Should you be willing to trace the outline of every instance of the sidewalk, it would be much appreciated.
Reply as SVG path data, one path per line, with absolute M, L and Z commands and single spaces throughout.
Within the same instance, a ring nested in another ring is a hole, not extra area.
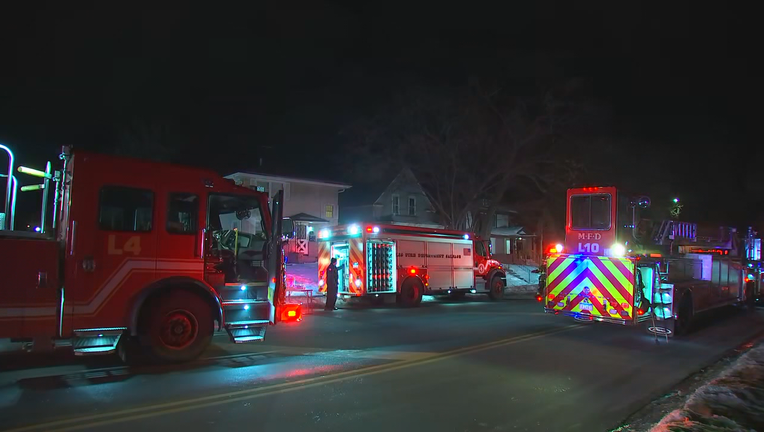
M 760 344 L 737 359 L 716 378 L 701 386 L 689 397 L 682 407 L 669 413 L 655 426 L 649 431 L 660 432 L 728 431 L 749 431 L 764 430 L 764 344 Z

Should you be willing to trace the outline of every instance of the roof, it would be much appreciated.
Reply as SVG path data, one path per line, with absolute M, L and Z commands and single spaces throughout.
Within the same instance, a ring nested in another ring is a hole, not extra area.
M 261 172 L 249 171 L 237 171 L 239 172 L 232 173 L 225 176 L 227 178 L 231 178 L 236 175 L 242 175 L 260 178 L 265 180 L 282 182 L 299 183 L 323 185 L 332 186 L 343 189 L 350 189 L 352 185 L 340 182 L 329 180 L 291 176 L 275 174 L 269 174 Z
M 340 206 L 345 208 L 349 207 L 353 207 L 374 205 L 377 201 L 398 178 L 408 175 L 418 183 L 414 174 L 408 167 L 404 167 L 399 171 L 387 173 L 382 180 L 371 183 L 357 185 L 352 189 L 340 195 Z
M 525 232 L 524 227 L 520 226 L 513 226 L 515 227 L 510 227 L 492 228 L 491 233 L 492 235 L 509 236 L 529 236 L 533 235 Z
M 329 221 L 306 213 L 298 213 L 287 218 L 297 222 L 308 222 L 325 223 L 329 223 Z

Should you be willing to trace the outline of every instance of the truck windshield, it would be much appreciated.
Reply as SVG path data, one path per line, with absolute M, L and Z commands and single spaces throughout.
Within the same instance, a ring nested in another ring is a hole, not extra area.
M 208 209 L 208 223 L 213 235 L 224 249 L 234 250 L 238 240 L 238 249 L 259 248 L 267 239 L 259 200 L 255 197 L 224 194 L 210 194 Z
M 570 199 L 570 214 L 571 228 L 578 230 L 602 230 L 609 229 L 611 222 L 611 196 L 608 194 L 593 194 L 591 195 L 573 195 Z

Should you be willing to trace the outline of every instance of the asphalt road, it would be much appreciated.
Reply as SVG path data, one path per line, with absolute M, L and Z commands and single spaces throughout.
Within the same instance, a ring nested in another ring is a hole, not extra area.
M 0 430 L 58 431 L 71 430 L 119 431 L 388 431 L 392 430 L 441 431 L 607 431 L 651 400 L 669 391 L 675 384 L 763 330 L 764 314 L 733 311 L 713 317 L 687 338 L 657 343 L 641 329 L 604 324 L 579 324 L 568 318 L 541 314 L 538 304 L 530 300 L 512 300 L 496 303 L 480 299 L 455 302 L 432 302 L 410 310 L 391 307 L 313 313 L 297 325 L 280 325 L 269 330 L 265 344 L 233 345 L 220 335 L 202 359 L 190 365 L 130 369 L 119 364 L 113 357 L 77 358 L 64 354 L 50 356 L 7 354 L 0 356 Z

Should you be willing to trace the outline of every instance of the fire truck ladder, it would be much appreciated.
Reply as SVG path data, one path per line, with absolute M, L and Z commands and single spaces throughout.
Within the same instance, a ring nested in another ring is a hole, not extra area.
M 668 328 L 656 325 L 656 321 L 665 321 L 673 318 L 673 297 L 674 285 L 668 282 L 670 261 L 667 260 L 656 263 L 655 268 L 658 274 L 653 291 L 653 297 L 651 300 L 651 321 L 652 326 L 651 331 L 655 336 L 656 344 L 658 341 L 658 336 L 662 334 L 668 343 L 668 338 L 669 332 Z
M 660 245 L 669 245 L 675 242 L 686 243 L 695 243 L 697 240 L 697 224 L 688 222 L 682 222 L 670 220 L 665 220 L 655 229 L 653 236 L 654 243 Z

